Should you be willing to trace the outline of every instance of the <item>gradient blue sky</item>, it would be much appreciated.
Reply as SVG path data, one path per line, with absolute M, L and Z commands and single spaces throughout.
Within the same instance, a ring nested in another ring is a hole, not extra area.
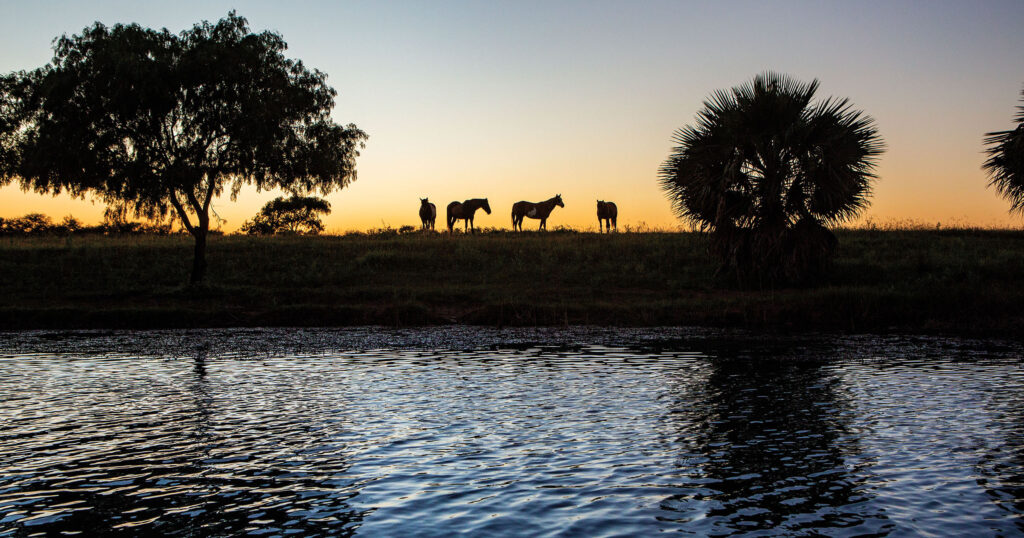
M 656 182 L 658 167 L 670 151 L 672 131 L 691 122 L 710 91 L 738 84 L 767 69 L 821 82 L 821 96 L 843 96 L 875 118 L 889 149 L 881 160 L 872 206 L 862 218 L 1020 227 L 1024 219 L 1006 214 L 1009 204 L 995 196 L 981 170 L 984 132 L 1009 128 L 1024 84 L 1024 1 L 734 2 L 519 1 L 515 2 L 228 2 L 0 2 L 0 72 L 34 68 L 51 60 L 51 41 L 63 33 L 76 33 L 93 22 L 132 22 L 179 31 L 200 20 L 217 20 L 234 7 L 255 29 L 279 31 L 290 45 L 289 55 L 325 72 L 339 93 L 334 117 L 340 123 L 355 123 L 371 135 L 358 165 L 359 181 L 330 197 L 335 212 L 326 220 L 329 232 L 417 223 L 418 197 L 429 196 L 440 208 L 452 200 L 488 196 L 495 214 L 478 218 L 477 225 L 508 227 L 510 204 L 521 199 L 540 200 L 561 193 L 567 205 L 553 214 L 550 225 L 594 226 L 595 199 L 611 199 L 620 205 L 620 224 L 671 228 L 678 224 Z M 101 205 L 23 193 L 12 186 L 0 190 L 0 217 L 11 217 L 34 211 L 98 221 Z M 233 230 L 276 194 L 245 191 L 237 202 L 221 199 L 214 207 Z

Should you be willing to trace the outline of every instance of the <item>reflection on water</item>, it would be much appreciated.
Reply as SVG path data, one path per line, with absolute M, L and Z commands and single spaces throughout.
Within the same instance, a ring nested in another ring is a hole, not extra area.
M 703 534 L 764 530 L 791 533 L 811 532 L 825 528 L 841 528 L 852 534 L 879 534 L 894 529 L 884 513 L 870 503 L 870 466 L 863 460 L 851 421 L 850 407 L 840 381 L 825 362 L 813 360 L 741 359 L 727 356 L 707 362 L 705 376 L 680 378 L 670 406 L 668 425 L 677 437 L 672 441 L 686 448 L 678 469 L 699 486 L 666 499 L 662 506 L 679 514 L 675 519 L 688 524 L 686 529 Z
M 791 534 L 1015 534 L 1024 532 L 1024 385 L 1019 348 L 958 341 L 819 339 L 771 343 L 707 337 L 629 342 L 629 334 L 546 347 L 522 341 L 377 349 L 348 342 L 343 347 L 267 345 L 272 352 L 215 342 L 194 346 L 111 346 L 109 336 L 64 339 L 49 352 L 37 342 L 0 356 L 0 536 L 42 533 L 209 535 L 448 535 L 455 531 L 480 534 L 612 536 L 679 530 L 698 535 L 768 532 Z M 272 344 L 278 333 L 264 331 L 259 338 Z

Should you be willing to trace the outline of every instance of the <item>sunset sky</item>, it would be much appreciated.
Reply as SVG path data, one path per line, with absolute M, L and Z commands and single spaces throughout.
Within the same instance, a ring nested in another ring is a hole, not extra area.
M 615 200 L 620 210 L 619 225 L 674 228 L 679 225 L 656 181 L 658 168 L 669 153 L 673 131 L 691 122 L 710 92 L 745 82 L 761 71 L 772 70 L 822 82 L 819 96 L 849 97 L 855 106 L 875 118 L 888 149 L 880 161 L 872 205 L 861 220 L 1021 227 L 1024 217 L 1007 215 L 1009 204 L 995 195 L 981 169 L 984 132 L 1010 128 L 1024 80 L 1024 1 L 846 2 L 544 1 L 290 2 L 187 1 L 156 3 L 131 1 L 33 2 L 0 0 L 0 73 L 39 67 L 52 59 L 51 41 L 63 33 L 78 33 L 96 20 L 109 25 L 121 22 L 180 31 L 201 20 L 218 20 L 234 7 L 254 29 L 278 31 L 289 44 L 288 55 L 329 74 L 328 81 L 339 93 L 333 118 L 340 123 L 355 123 L 371 136 L 358 162 L 358 181 L 329 197 L 335 211 L 325 220 L 329 232 L 418 223 L 418 198 L 428 196 L 440 209 L 453 200 L 487 196 L 494 214 L 477 216 L 477 226 L 510 227 L 510 205 L 519 200 L 539 201 L 560 193 L 567 207 L 556 209 L 548 226 L 596 227 L 595 199 Z M 41 211 L 58 219 L 69 214 L 89 223 L 101 219 L 101 204 L 23 193 L 14 185 L 0 189 L 0 218 Z M 230 232 L 278 193 L 245 191 L 235 203 L 224 197 L 213 205 Z

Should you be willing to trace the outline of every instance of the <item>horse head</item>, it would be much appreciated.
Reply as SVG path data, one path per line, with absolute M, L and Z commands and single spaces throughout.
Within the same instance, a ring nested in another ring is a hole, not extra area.
M 554 199 L 555 205 L 559 206 L 564 208 L 565 207 L 560 195 L 558 193 Z
M 488 199 L 484 198 L 481 206 L 487 214 L 491 214 L 491 209 L 488 202 Z
M 429 198 L 422 198 L 421 201 L 421 205 L 427 205 L 429 202 Z

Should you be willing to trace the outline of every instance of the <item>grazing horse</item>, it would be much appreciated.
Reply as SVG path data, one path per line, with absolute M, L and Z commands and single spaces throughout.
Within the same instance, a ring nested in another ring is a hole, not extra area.
M 429 202 L 427 197 L 421 200 L 421 206 L 419 210 L 419 215 L 422 222 L 422 229 L 425 230 L 429 229 L 433 231 L 436 217 L 436 208 L 434 204 Z
M 597 203 L 597 217 L 599 221 L 599 232 L 604 231 L 610 232 L 613 225 L 617 231 L 617 207 L 615 203 L 598 200 Z
M 556 205 L 564 208 L 564 204 L 559 194 L 554 197 L 543 202 L 536 203 L 525 201 L 521 201 L 514 204 L 512 208 L 512 220 L 513 230 L 522 231 L 522 223 L 525 216 L 534 219 L 540 219 L 539 230 L 546 230 L 546 221 Z
M 465 228 L 468 231 L 474 230 L 473 223 L 475 211 L 481 208 L 489 215 L 491 212 L 488 201 L 485 197 L 484 199 L 470 199 L 460 203 L 456 201 L 451 202 L 447 207 L 447 224 L 449 232 L 453 232 L 454 225 L 457 220 L 462 219 L 466 221 Z

